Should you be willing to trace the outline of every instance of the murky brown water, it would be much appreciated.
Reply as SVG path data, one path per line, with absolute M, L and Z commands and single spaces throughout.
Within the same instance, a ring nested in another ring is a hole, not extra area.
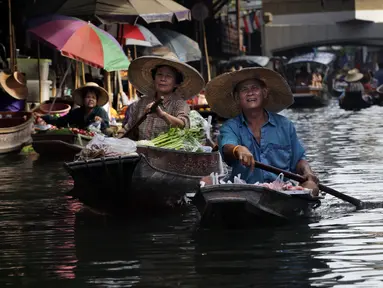
M 196 210 L 191 207 L 172 215 L 152 220 L 146 219 L 132 219 L 130 224 L 113 222 L 81 211 L 81 204 L 68 198 L 64 194 L 73 184 L 59 163 L 43 162 L 30 156 L 10 156 L 0 160 L 0 287 L 311 287 L 383 287 L 383 209 L 354 211 L 353 207 L 329 196 L 310 221 L 282 227 L 250 231 L 195 232 Z M 323 182 L 334 188 L 366 201 L 383 201 L 383 128 L 382 122 L 383 107 L 373 107 L 360 112 L 345 112 L 340 110 L 335 101 L 330 107 L 314 110 L 288 110 L 283 113 L 294 121 L 308 151 L 308 157 Z

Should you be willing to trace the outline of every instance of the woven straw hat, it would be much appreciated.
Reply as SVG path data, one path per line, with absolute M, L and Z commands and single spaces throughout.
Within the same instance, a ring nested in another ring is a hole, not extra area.
M 28 89 L 26 85 L 26 81 L 24 76 L 25 75 L 19 72 L 15 72 L 11 74 L 8 74 L 4 72 L 0 72 L 0 83 L 3 88 L 9 95 L 18 100 L 23 100 L 27 98 L 28 94 Z
M 293 95 L 289 86 L 283 77 L 275 71 L 265 68 L 243 68 L 242 70 L 221 74 L 209 82 L 206 87 L 206 98 L 209 105 L 213 111 L 223 118 L 232 118 L 241 113 L 240 109 L 233 96 L 233 90 L 237 84 L 245 80 L 256 79 L 263 81 L 266 85 L 269 92 L 268 97 L 268 101 L 265 108 L 267 111 L 278 113 L 294 103 Z
M 152 71 L 155 67 L 164 65 L 169 66 L 175 69 L 183 75 L 183 82 L 179 84 L 175 92 L 186 100 L 198 95 L 205 85 L 205 81 L 197 70 L 185 63 L 180 62 L 177 56 L 171 52 L 167 52 L 163 55 L 159 56 L 142 56 L 132 61 L 129 67 L 128 75 L 129 80 L 134 87 L 145 95 L 151 95 L 155 93 L 154 82 L 152 76 Z
M 75 104 L 82 106 L 84 105 L 83 101 L 85 94 L 84 96 L 83 90 L 89 88 L 89 87 L 96 88 L 99 92 L 97 104 L 99 106 L 104 106 L 109 100 L 109 95 L 107 91 L 96 83 L 92 82 L 88 82 L 83 86 L 77 89 L 73 92 L 73 96 Z
M 345 81 L 348 82 L 356 82 L 360 80 L 364 77 L 362 73 L 360 73 L 358 69 L 354 68 L 356 69 L 349 70 L 346 77 L 345 76 Z

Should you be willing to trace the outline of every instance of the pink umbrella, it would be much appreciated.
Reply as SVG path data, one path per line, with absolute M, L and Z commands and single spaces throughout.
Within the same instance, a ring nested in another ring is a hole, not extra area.
M 124 24 L 121 28 L 121 32 L 119 38 L 122 44 L 129 45 L 143 46 L 147 47 L 162 46 L 162 43 L 158 40 L 156 36 L 145 27 L 137 24 L 135 25 L 128 24 Z

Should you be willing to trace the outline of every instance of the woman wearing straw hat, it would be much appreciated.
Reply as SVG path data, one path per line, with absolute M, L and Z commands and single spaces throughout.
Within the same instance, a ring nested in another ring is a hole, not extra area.
M 220 130 L 219 141 L 219 149 L 226 163 L 232 167 L 231 178 L 239 174 L 247 183 L 264 182 L 272 182 L 277 176 L 271 173 L 254 168 L 254 160 L 285 170 L 294 172 L 303 175 L 307 180 L 301 185 L 312 190 L 316 195 L 319 191 L 317 185 L 318 181 L 305 158 L 305 151 L 297 136 L 295 128 L 291 121 L 277 113 L 290 106 L 293 102 L 293 95 L 287 83 L 282 76 L 272 70 L 264 68 L 246 68 L 238 71 L 222 74 L 208 83 L 206 87 L 206 97 L 211 109 L 220 116 L 229 120 L 224 123 Z
M 365 93 L 365 89 L 364 86 L 361 81 L 363 79 L 364 75 L 360 73 L 358 69 L 354 68 L 354 69 L 349 70 L 345 78 L 345 80 L 348 84 L 347 88 L 345 90 L 339 98 L 340 104 L 342 104 L 345 100 L 347 91 L 348 92 L 360 92 L 361 94 L 362 99 L 368 104 L 372 101 L 371 96 Z
M 4 72 L 0 72 L 0 85 L 4 91 L 0 91 L 0 111 L 5 112 L 16 112 L 25 110 L 25 102 L 28 95 L 28 90 L 26 84 L 25 78 L 23 74 L 19 72 L 15 72 L 12 74 L 8 74 Z
M 99 122 L 103 133 L 109 126 L 109 118 L 107 112 L 101 107 L 109 101 L 108 92 L 97 84 L 93 82 L 90 82 L 85 85 L 75 90 L 73 93 L 74 103 L 81 107 L 72 110 L 65 116 L 55 119 L 49 115 L 42 116 L 42 119 L 49 124 L 53 124 L 59 127 L 63 127 L 72 126 L 81 129 L 85 129 L 94 122 Z
M 203 88 L 205 84 L 203 79 L 199 72 L 192 67 L 179 61 L 177 57 L 174 53 L 169 52 L 161 56 L 145 56 L 135 59 L 130 65 L 128 73 L 129 80 L 133 86 L 143 94 L 140 99 L 132 104 L 128 121 L 126 125 L 119 132 L 120 137 L 126 133 L 137 121 L 142 116 L 149 111 L 154 102 L 162 96 L 164 99 L 163 103 L 157 108 L 155 113 L 150 114 L 145 121 L 138 128 L 138 135 L 135 135 L 136 140 L 149 140 L 154 138 L 163 132 L 168 131 L 170 127 L 189 128 L 189 115 L 190 109 L 186 101 L 199 93 Z

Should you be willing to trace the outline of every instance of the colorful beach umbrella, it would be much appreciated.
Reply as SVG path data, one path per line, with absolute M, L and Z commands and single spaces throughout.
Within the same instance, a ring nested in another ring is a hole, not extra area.
M 108 33 L 90 23 L 81 20 L 76 18 L 65 16 L 53 15 L 46 17 L 31 20 L 28 31 L 42 41 L 60 51 L 62 55 L 85 63 L 96 68 L 102 68 L 108 71 L 127 70 L 130 63 L 120 45 L 114 37 Z
M 144 26 L 136 24 L 137 25 L 125 24 L 121 26 L 121 36 L 119 37 L 125 45 L 132 45 L 143 46 L 147 47 L 162 46 L 162 44 L 152 32 Z
M 154 28 L 150 30 L 159 40 L 165 46 L 171 51 L 176 54 L 180 61 L 185 62 L 197 61 L 201 59 L 202 55 L 201 51 L 197 42 L 193 40 L 185 35 L 175 31 L 166 29 L 158 28 Z M 149 48 L 145 48 L 143 52 L 144 55 L 151 55 L 153 50 Z

